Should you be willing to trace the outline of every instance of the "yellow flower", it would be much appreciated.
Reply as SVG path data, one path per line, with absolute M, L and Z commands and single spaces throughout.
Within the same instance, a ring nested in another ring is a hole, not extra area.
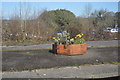
M 78 37 L 83 37 L 81 35 Z
M 70 41 L 73 41 L 74 39 L 75 38 L 71 38 Z
M 61 38 L 57 39 L 60 40 L 60 39 Z
M 81 34 L 77 34 L 76 37 L 80 35 Z
M 75 36 L 77 37 L 83 37 L 79 34 L 77 35 Z
M 56 39 L 56 37 L 51 38 L 54 39 Z
M 83 33 L 82 36 L 84 35 Z

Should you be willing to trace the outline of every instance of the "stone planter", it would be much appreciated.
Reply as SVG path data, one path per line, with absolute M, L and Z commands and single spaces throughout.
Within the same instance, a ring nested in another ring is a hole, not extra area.
M 83 44 L 78 44 L 64 45 L 54 45 L 53 43 L 53 49 L 54 53 L 65 55 L 74 55 L 81 54 L 85 54 L 87 49 L 87 44 L 85 43 Z

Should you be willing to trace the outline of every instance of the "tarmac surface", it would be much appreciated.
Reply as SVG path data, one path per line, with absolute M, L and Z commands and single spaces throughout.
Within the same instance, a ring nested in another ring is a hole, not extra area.
M 58 68 L 44 69 L 40 69 L 28 71 L 14 72 L 7 72 L 3 73 L 2 77 L 5 78 L 80 78 L 85 79 L 89 78 L 90 79 L 94 78 L 96 80 L 97 78 L 112 77 L 117 77 L 118 75 L 118 65 L 116 64 L 99 64 L 101 65 L 97 65 L 81 66 L 66 67 Z M 42 79 L 45 80 L 47 79 Z M 112 79 L 107 79 L 110 80 Z
M 40 45 L 35 45 L 21 46 L 2 46 L 2 50 L 16 50 L 29 49 L 27 50 L 32 49 L 52 49 L 52 44 L 38 44 Z M 89 41 L 85 42 L 88 44 L 88 47 L 103 47 L 116 46 L 120 45 L 120 43 L 119 45 L 120 40 L 112 40 L 110 41 Z
M 92 65 L 97 64 L 110 63 L 115 62 L 119 62 L 118 59 L 118 49 L 117 47 L 114 47 L 110 48 L 88 48 L 87 53 L 83 55 L 65 56 L 67 55 L 59 55 L 51 53 L 50 50 L 39 50 L 23 51 L 3 51 L 2 56 L 2 70 L 5 71 L 17 71 L 28 70 L 48 68 L 57 67 L 72 66 L 76 66 L 88 64 Z
M 64 55 L 57 55 L 50 52 L 50 49 L 52 49 L 52 44 L 41 44 L 37 45 L 21 46 L 3 46 L 1 47 L 3 51 L 2 52 L 2 76 L 3 80 L 46 80 L 89 80 L 119 80 L 120 78 L 118 69 L 119 67 L 120 61 L 119 56 L 118 54 L 119 50 L 117 46 L 120 45 L 119 42 L 120 40 L 113 40 L 111 41 L 88 41 L 88 48 L 87 53 L 83 55 L 68 56 Z M 90 47 L 99 47 L 97 48 L 89 48 Z

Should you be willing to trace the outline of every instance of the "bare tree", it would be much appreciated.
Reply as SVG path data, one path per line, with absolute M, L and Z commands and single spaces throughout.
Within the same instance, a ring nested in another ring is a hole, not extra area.
M 2 6 L 0 6 L 0 47 L 2 44 L 2 25 L 3 15 Z M 0 5 L 2 4 L 1 2 Z
M 87 18 L 90 17 L 90 16 L 92 12 L 92 5 L 90 4 L 86 4 L 88 5 L 85 5 L 83 12 L 83 16 Z
M 92 10 L 92 5 L 90 4 L 86 4 L 88 5 L 85 5 L 83 12 L 83 18 L 79 18 L 79 19 L 81 22 L 83 26 L 82 28 L 87 35 L 89 31 L 91 29 L 93 29 L 92 20 L 91 16 Z

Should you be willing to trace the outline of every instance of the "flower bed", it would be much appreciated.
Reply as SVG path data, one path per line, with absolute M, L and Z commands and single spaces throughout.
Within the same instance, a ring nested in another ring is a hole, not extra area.
M 76 38 L 70 38 L 69 32 L 68 34 L 66 31 L 63 31 L 63 33 L 59 33 L 58 32 L 57 37 L 53 37 L 53 38 L 55 41 L 55 43 L 53 45 L 53 49 L 54 53 L 66 55 L 72 55 L 81 54 L 85 54 L 87 49 L 87 44 L 86 44 L 84 39 L 83 36 L 85 34 L 79 34 L 74 37 Z
M 81 54 L 85 54 L 87 49 L 87 44 L 85 43 L 83 44 L 78 44 L 64 45 L 53 45 L 54 49 L 53 47 L 55 53 L 59 54 L 68 55 L 74 55 Z

